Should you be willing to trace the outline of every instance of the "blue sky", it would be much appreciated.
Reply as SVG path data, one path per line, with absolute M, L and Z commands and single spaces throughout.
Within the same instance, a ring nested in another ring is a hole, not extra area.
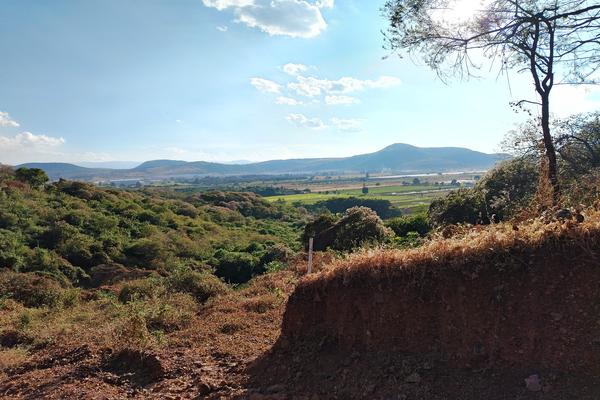
M 374 151 L 398 141 L 420 146 L 462 146 L 487 152 L 497 151 L 503 135 L 526 115 L 513 113 L 507 103 L 512 100 L 533 94 L 526 76 L 510 75 L 510 91 L 507 77 L 491 73 L 483 79 L 443 84 L 430 69 L 408 58 L 400 59 L 382 48 L 386 21 L 379 14 L 383 1 L 325 0 L 0 0 L 0 162 L 11 164 L 29 161 L 88 161 L 168 159 L 223 161 L 333 156 L 343 156 Z M 559 114 L 596 109 L 598 96 L 597 90 L 564 87 L 555 92 L 554 106 Z M 467 11 L 471 0 L 462 0 Z

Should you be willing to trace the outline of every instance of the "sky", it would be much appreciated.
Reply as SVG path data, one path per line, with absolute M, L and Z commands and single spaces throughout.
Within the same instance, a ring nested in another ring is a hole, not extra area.
M 379 11 L 385 1 L 327 0 L 0 0 L 0 163 L 138 161 L 162 159 L 221 161 L 350 156 L 375 151 L 396 142 L 425 147 L 456 146 L 487 152 L 496 152 L 505 133 L 527 118 L 524 113 L 514 113 L 508 102 L 535 96 L 526 75 L 498 75 L 496 71 L 482 70 L 480 79 L 443 82 L 418 59 L 400 58 L 383 48 L 386 22 Z M 553 91 L 553 108 L 557 116 L 597 109 L 600 102 L 598 88 L 561 86 Z M 458 14 L 467 14 L 477 6 L 477 0 L 461 0 Z

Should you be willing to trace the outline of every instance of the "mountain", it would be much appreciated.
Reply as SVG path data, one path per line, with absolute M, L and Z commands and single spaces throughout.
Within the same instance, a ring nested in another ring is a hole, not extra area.
M 341 158 L 325 158 L 274 160 L 241 165 L 200 161 L 192 162 L 173 160 L 158 160 L 148 161 L 129 169 L 87 168 L 65 163 L 28 163 L 20 166 L 44 169 L 53 180 L 60 178 L 86 180 L 149 179 L 160 179 L 174 177 L 218 175 L 284 174 L 333 173 L 363 173 L 367 172 L 414 173 L 460 171 L 479 171 L 488 169 L 501 160 L 508 158 L 506 154 L 488 154 L 464 148 L 452 147 L 422 148 L 406 144 L 399 143 L 388 146 L 377 152 Z
M 129 161 L 102 161 L 98 162 L 79 162 L 75 164 L 82 167 L 91 168 L 98 168 L 121 169 L 130 169 L 138 166 L 141 162 Z

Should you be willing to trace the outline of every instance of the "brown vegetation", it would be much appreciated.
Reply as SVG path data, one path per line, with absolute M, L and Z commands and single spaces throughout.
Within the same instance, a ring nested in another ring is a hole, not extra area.
M 366 252 L 335 264 L 325 273 L 307 278 L 301 282 L 289 301 L 283 325 L 283 336 L 290 341 L 303 341 L 309 338 L 326 338 L 342 349 L 390 349 L 418 353 L 439 353 L 451 363 L 460 366 L 488 366 L 499 362 L 521 367 L 558 367 L 566 369 L 598 370 L 600 355 L 597 348 L 600 330 L 597 323 L 600 310 L 600 213 L 589 209 L 582 224 L 571 221 L 546 221 L 541 218 L 520 225 L 504 224 L 472 229 L 454 238 L 433 240 L 423 247 L 402 252 L 394 251 Z

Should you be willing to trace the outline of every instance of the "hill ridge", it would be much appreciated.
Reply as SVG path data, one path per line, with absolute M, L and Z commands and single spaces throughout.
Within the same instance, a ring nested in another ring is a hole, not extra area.
M 224 175 L 245 175 L 262 174 L 266 175 L 289 174 L 338 173 L 371 173 L 385 171 L 395 173 L 466 171 L 479 171 L 491 168 L 496 162 L 508 158 L 508 155 L 499 153 L 489 154 L 461 147 L 419 147 L 403 143 L 394 143 L 376 152 L 356 155 L 348 157 L 279 159 L 243 164 L 229 164 L 205 161 L 188 161 L 164 159 L 150 160 L 130 169 L 88 168 L 66 163 L 26 163 L 18 166 L 32 167 L 44 169 L 53 180 L 61 178 L 67 179 L 90 180 L 145 179 L 193 176 Z

